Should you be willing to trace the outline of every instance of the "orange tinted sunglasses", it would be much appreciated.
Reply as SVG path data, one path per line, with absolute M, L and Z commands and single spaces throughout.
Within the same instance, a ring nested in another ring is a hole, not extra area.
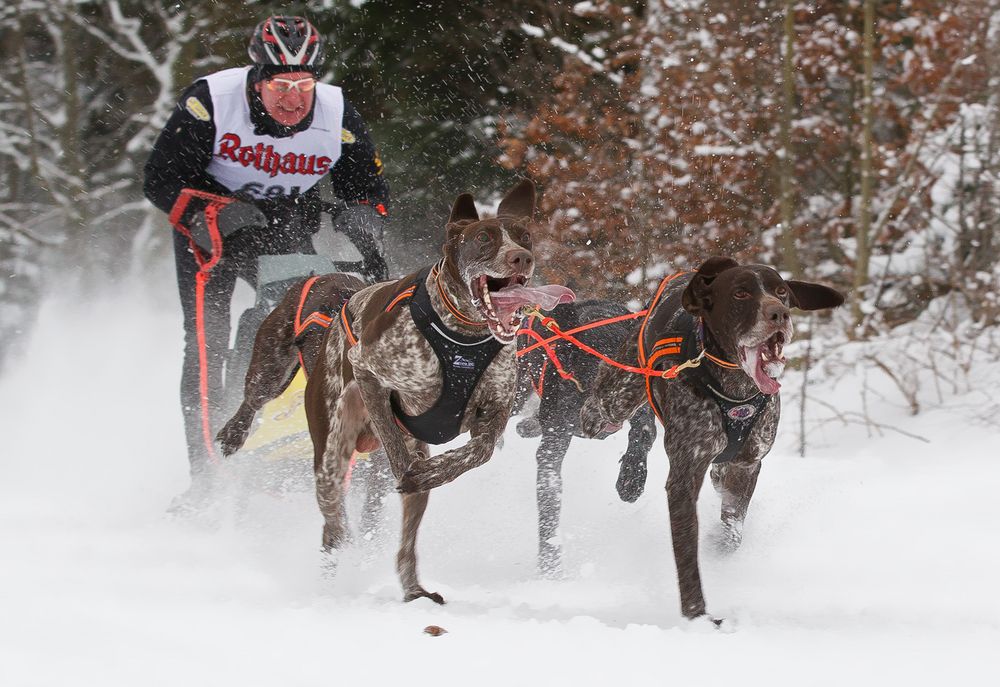
M 294 80 L 279 78 L 275 78 L 265 81 L 266 86 L 269 90 L 281 93 L 287 93 L 295 90 L 304 93 L 312 91 L 315 87 L 317 82 L 315 78 L 307 77 L 302 79 Z

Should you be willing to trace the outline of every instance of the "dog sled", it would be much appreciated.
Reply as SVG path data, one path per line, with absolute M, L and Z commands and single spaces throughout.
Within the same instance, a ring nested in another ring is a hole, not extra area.
M 317 234 L 328 246 L 323 248 L 324 255 L 301 254 L 267 255 L 258 257 L 258 280 L 253 303 L 240 314 L 231 347 L 227 353 L 223 384 L 223 418 L 230 417 L 242 400 L 245 380 L 259 326 L 292 287 L 310 277 L 334 273 L 352 274 L 367 282 L 374 281 L 370 275 L 385 266 L 382 255 L 370 255 L 370 247 L 357 234 L 337 232 L 335 219 L 346 206 L 338 203 L 323 202 L 322 227 Z M 304 407 L 306 372 L 300 364 L 283 393 L 263 406 L 256 416 L 246 443 L 235 458 L 234 464 L 242 476 L 259 490 L 282 491 L 312 488 L 312 445 L 308 431 Z M 330 321 L 316 316 L 306 326 L 326 327 Z M 364 460 L 369 457 L 365 454 L 358 458 Z

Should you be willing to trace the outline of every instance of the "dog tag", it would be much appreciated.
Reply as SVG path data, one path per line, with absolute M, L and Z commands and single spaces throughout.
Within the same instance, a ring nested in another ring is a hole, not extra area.
M 751 418 L 756 414 L 757 410 L 752 404 L 741 404 L 730 409 L 727 414 L 730 418 L 736 421 L 745 421 Z

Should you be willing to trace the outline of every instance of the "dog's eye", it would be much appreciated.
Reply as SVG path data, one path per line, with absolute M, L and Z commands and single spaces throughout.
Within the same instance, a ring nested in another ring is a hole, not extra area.
M 521 238 L 522 242 L 526 243 L 530 243 L 531 241 L 531 236 L 530 232 L 526 231 L 522 233 Z
M 734 294 L 734 298 L 741 300 L 749 299 L 751 296 L 750 292 L 744 289 L 738 289 Z
M 787 296 L 788 292 L 787 288 L 783 286 L 780 286 L 775 289 L 775 292 L 778 296 L 783 297 Z
M 483 231 L 478 233 L 477 237 L 477 241 L 482 244 L 490 243 L 491 238 L 488 232 Z

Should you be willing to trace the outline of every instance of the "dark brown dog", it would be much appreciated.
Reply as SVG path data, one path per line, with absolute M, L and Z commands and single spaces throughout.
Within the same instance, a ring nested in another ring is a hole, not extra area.
M 499 205 L 497 218 L 480 219 L 471 195 L 465 193 L 456 200 L 446 230 L 443 260 L 434 267 L 393 282 L 377 284 L 357 292 L 343 308 L 342 327 L 331 327 L 306 390 L 306 412 L 313 443 L 317 498 L 325 521 L 321 544 L 331 553 L 345 542 L 343 483 L 353 450 L 382 443 L 403 496 L 403 530 L 397 565 L 406 601 L 423 596 L 443 604 L 440 594 L 427 592 L 418 582 L 415 551 L 416 535 L 428 501 L 428 491 L 489 460 L 508 419 L 516 385 L 515 340 L 523 305 L 541 303 L 550 307 L 572 293 L 562 287 L 526 288 L 534 270 L 531 237 L 535 200 L 534 185 L 526 180 L 511 190 Z M 428 444 L 445 443 L 464 431 L 472 434 L 467 444 L 431 458 Z
M 307 377 L 312 373 L 328 328 L 336 322 L 335 318 L 343 304 L 357 291 L 365 286 L 364 282 L 348 274 L 329 274 L 294 281 L 274 310 L 265 317 L 257 329 L 245 378 L 244 393 L 239 408 L 218 434 L 216 440 L 224 456 L 229 457 L 242 448 L 248 437 L 256 414 L 265 404 L 283 394 L 301 366 Z M 379 526 L 385 494 L 391 489 L 387 461 L 381 452 L 375 452 L 361 466 L 365 477 L 364 504 L 361 515 L 360 526 L 363 533 L 374 533 Z M 257 477 L 267 489 L 274 489 L 277 482 L 286 487 L 290 483 L 312 484 L 313 479 L 307 470 L 301 475 L 297 464 L 290 470 L 277 471 L 269 470 Z M 271 466 L 273 461 L 258 461 L 265 465 Z
M 302 363 L 307 376 L 312 373 L 327 329 L 342 306 L 353 294 L 366 286 L 361 280 L 348 274 L 328 274 L 311 279 L 303 278 L 292 285 L 276 308 L 263 320 L 256 333 L 250 362 L 245 380 L 243 401 L 234 415 L 216 436 L 224 456 L 231 456 L 242 447 L 248 436 L 256 413 L 267 403 L 283 394 Z
M 649 399 L 664 425 L 664 444 L 670 465 L 667 490 L 674 555 L 678 574 L 682 613 L 690 619 L 706 614 L 698 562 L 698 526 L 696 502 L 705 474 L 711 466 L 711 479 L 722 500 L 721 517 L 726 548 L 734 549 L 740 545 L 742 526 L 762 462 L 774 442 L 780 411 L 778 377 L 785 367 L 781 349 L 792 337 L 790 307 L 812 310 L 838 307 L 845 297 L 827 286 L 783 279 L 774 269 L 760 265 L 741 266 L 729 258 L 714 257 L 702 264 L 695 273 L 680 275 L 661 286 L 647 319 L 623 349 L 621 359 L 662 371 L 704 353 L 700 367 L 684 369 L 676 380 L 651 376 L 648 388 L 645 376 L 625 373 L 602 363 L 596 386 L 580 414 L 583 432 L 592 436 L 619 426 Z

